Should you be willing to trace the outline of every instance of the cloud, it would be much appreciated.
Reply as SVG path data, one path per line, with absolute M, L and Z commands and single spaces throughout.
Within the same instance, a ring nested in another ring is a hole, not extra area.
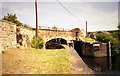
M 75 2 L 71 3 L 64 3 L 65 6 L 71 11 L 72 11 L 73 14 L 77 16 L 80 20 L 79 24 L 77 20 L 76 23 L 78 23 L 79 26 L 77 27 L 80 27 L 84 29 L 85 29 L 85 21 L 88 20 L 89 27 L 88 30 L 90 31 L 95 30 L 99 30 L 112 29 L 116 29 L 116 26 L 118 22 L 117 18 L 118 16 L 118 10 L 117 3 L 111 2 L 112 3 L 106 2 L 108 3 L 102 2 L 103 3 L 96 2 L 98 3 L 94 2 L 96 3 L 92 2 L 93 3 L 89 2 L 81 3 L 82 2 L 78 3 L 74 3 Z M 101 4 L 105 6 L 102 6 L 103 9 L 102 9 L 99 7 Z M 107 27 L 110 26 L 112 27 Z M 97 29 L 94 29 L 95 28 Z
M 119 0 L 58 0 L 61 2 L 119 2 Z M 35 0 L 0 0 L 3 2 L 34 2 Z M 57 0 L 37 0 L 39 2 L 57 2 Z
M 98 30 L 104 30 L 115 29 L 118 27 L 116 26 L 118 22 L 118 17 L 117 19 L 118 15 L 118 11 L 117 10 L 113 12 L 109 13 L 108 12 L 100 11 L 96 9 L 89 7 L 86 12 L 85 8 L 83 11 L 82 9 L 83 12 L 78 15 L 81 17 L 82 21 L 86 20 L 87 18 L 88 22 L 88 29 L 89 31 Z M 85 23 L 82 24 L 85 25 Z M 85 30 L 85 27 L 84 28 Z
M 64 2 L 62 4 L 76 16 L 81 20 L 78 20 L 72 16 L 61 6 L 56 2 L 38 2 L 38 16 L 39 16 L 38 20 L 39 26 L 49 26 L 51 27 L 55 25 L 60 28 L 67 28 L 72 29 L 76 27 L 78 27 L 82 29 L 85 29 L 85 21 L 88 20 L 88 31 L 103 30 L 116 29 L 118 20 L 117 15 L 118 17 L 117 3 L 111 2 L 113 3 L 107 2 L 101 2 L 103 3 L 95 2 L 74 2 L 70 3 Z M 35 27 L 35 7 L 33 2 L 2 2 L 4 10 L 2 11 L 4 15 L 6 13 L 4 12 L 9 12 L 16 13 L 18 17 L 18 20 L 22 21 L 24 23 L 28 24 L 33 27 Z M 100 8 L 101 7 L 103 8 Z

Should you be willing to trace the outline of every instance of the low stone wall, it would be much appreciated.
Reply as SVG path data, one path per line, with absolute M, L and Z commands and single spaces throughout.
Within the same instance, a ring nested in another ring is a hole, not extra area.
M 77 50 L 78 53 L 82 56 L 89 56 L 100 57 L 107 56 L 107 45 L 108 44 L 99 42 L 95 43 L 87 43 L 80 41 L 79 42 L 75 42 L 75 46 L 74 44 L 76 50 Z
M 19 40 L 23 40 L 21 41 L 22 45 L 21 46 L 25 48 L 31 47 L 31 42 L 33 38 L 34 35 L 35 37 L 35 30 L 30 29 L 22 27 L 18 27 L 18 25 L 16 28 L 16 24 L 15 24 L 11 22 L 9 22 L 5 20 L 0 20 L 0 52 L 1 52 L 9 48 L 15 48 L 21 45 L 19 44 L 21 43 L 18 43 Z M 18 37 L 22 36 L 21 37 L 21 38 Z
M 3 20 L 0 20 L 0 52 L 6 50 L 4 49 L 12 48 L 16 48 L 16 24 L 14 24 L 14 23 Z

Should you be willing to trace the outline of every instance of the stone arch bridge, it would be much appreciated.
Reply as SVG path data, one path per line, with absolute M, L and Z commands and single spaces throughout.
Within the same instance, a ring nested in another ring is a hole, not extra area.
M 75 29 L 68 31 L 63 30 L 59 30 L 45 29 L 39 29 L 38 32 L 38 36 L 39 34 L 42 38 L 43 36 L 43 38 L 45 42 L 45 47 L 48 48 L 48 47 L 51 48 L 51 47 L 54 48 L 55 48 L 55 46 L 59 48 L 62 48 L 62 45 L 61 47 L 57 45 L 62 44 L 66 44 L 67 45 L 69 43 L 74 43 L 71 41 L 76 40 L 80 40 L 79 37 L 81 34 L 81 32 L 79 28 L 75 28 Z M 52 46 L 53 44 L 53 47 Z
M 80 40 L 79 37 L 81 34 L 81 32 L 79 28 L 75 28 L 75 29 L 68 31 L 61 30 L 57 30 L 43 29 L 39 29 L 38 32 L 38 36 L 39 34 L 42 38 L 43 36 L 44 41 L 47 42 L 53 39 L 56 39 L 58 41 L 62 41 L 66 40 L 67 42 L 68 43 L 72 41 L 73 40 Z
M 45 44 L 48 43 L 49 43 L 49 44 L 53 42 L 53 43 L 64 44 L 72 43 L 73 40 L 75 40 L 79 41 L 80 39 L 81 34 L 81 30 L 78 28 L 77 28 L 70 30 L 55 30 L 51 29 L 47 28 L 49 29 L 38 29 L 38 35 L 42 37 L 44 40 Z M 30 44 L 32 40 L 35 35 L 35 29 L 29 30 L 25 28 L 18 27 L 17 30 L 17 43 L 19 43 L 19 39 L 21 42 L 20 38 L 21 39 L 23 40 L 21 44 L 22 44 L 22 46 L 26 47 L 30 46 Z M 19 36 L 22 35 L 22 37 Z

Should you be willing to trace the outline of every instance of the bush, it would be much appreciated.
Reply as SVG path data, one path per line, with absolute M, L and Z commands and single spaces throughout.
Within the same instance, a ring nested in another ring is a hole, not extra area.
M 108 34 L 101 33 L 96 35 L 96 39 L 101 42 L 108 43 L 113 37 L 112 36 Z
M 57 30 L 57 27 L 55 26 L 52 27 L 53 30 Z
M 115 33 L 114 35 L 112 34 L 107 34 L 99 33 L 101 34 L 97 34 L 96 38 L 98 42 L 99 40 L 101 42 L 108 43 L 110 40 L 111 44 L 112 53 L 116 55 L 120 54 L 120 48 L 119 43 L 120 45 L 119 40 L 117 37 L 118 37 Z
M 25 24 L 22 26 L 29 29 L 34 29 L 32 27 L 27 24 Z
M 39 35 L 37 39 L 36 36 L 34 36 L 32 42 L 31 43 L 31 47 L 38 49 L 42 49 L 44 46 L 44 42 L 43 37 L 42 39 Z

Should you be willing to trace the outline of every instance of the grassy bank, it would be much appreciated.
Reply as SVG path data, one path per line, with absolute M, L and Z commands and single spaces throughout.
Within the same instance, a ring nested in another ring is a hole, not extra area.
M 71 68 L 70 63 L 68 59 L 68 57 L 67 50 L 65 49 L 48 50 L 42 49 L 27 49 L 23 50 L 19 49 L 10 49 L 6 51 L 2 54 L 2 73 L 5 74 L 69 74 L 71 73 L 70 68 Z
M 81 39 L 85 42 L 89 42 L 87 43 L 92 42 L 97 42 L 97 41 L 91 38 L 81 37 Z

